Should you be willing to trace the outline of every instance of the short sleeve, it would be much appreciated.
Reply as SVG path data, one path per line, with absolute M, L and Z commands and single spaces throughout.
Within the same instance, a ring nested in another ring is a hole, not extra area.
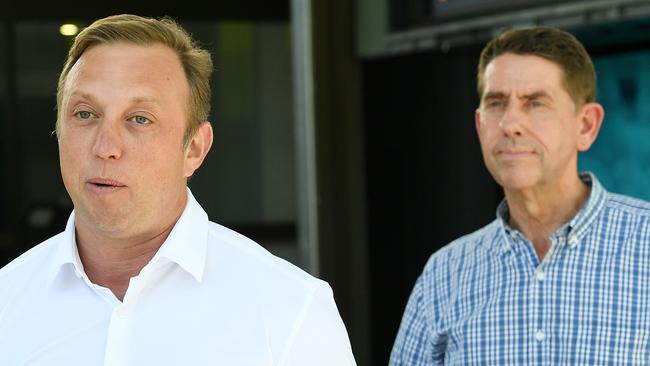
M 335 304 L 332 291 L 329 285 L 322 283 L 315 289 L 311 300 L 307 302 L 299 318 L 290 343 L 285 353 L 280 360 L 279 365 L 286 366 L 302 366 L 306 365 L 315 366 L 356 366 L 346 329 Z
M 444 364 L 445 339 L 434 334 L 431 330 L 430 317 L 427 312 L 431 310 L 427 303 L 424 288 L 424 274 L 416 282 L 406 307 L 390 358 L 389 366 L 425 366 L 440 365 Z

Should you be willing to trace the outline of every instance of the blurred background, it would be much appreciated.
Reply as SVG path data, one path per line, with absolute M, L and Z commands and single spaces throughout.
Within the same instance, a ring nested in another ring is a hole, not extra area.
M 607 109 L 601 135 L 591 150 L 580 158 L 581 169 L 594 171 L 606 188 L 650 200 L 650 74 L 650 0 L 216 0 L 211 3 L 142 1 L 132 2 L 48 2 L 5 0 L 0 7 L 0 217 L 0 267 L 49 236 L 62 231 L 72 206 L 60 179 L 57 144 L 54 134 L 56 81 L 74 34 L 97 18 L 120 13 L 174 17 L 212 54 L 215 62 L 211 119 L 215 132 L 215 145 L 189 186 L 212 220 L 246 234 L 271 251 L 331 283 L 359 365 L 385 365 L 410 291 L 428 256 L 453 239 L 477 229 L 493 220 L 502 193 L 484 168 L 474 128 L 474 111 L 478 104 L 474 83 L 478 54 L 486 41 L 505 28 L 538 24 L 556 26 L 573 32 L 585 45 L 595 62 L 599 80 L 599 100 Z

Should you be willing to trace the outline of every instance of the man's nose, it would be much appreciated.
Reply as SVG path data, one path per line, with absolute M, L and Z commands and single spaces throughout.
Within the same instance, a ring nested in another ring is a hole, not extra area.
M 122 137 L 121 124 L 117 121 L 106 118 L 102 119 L 98 125 L 93 146 L 93 154 L 99 158 L 104 160 L 113 159 L 120 159 L 123 149 L 123 141 Z
M 522 135 L 524 130 L 523 128 L 523 124 L 526 117 L 525 114 L 518 110 L 518 108 L 514 106 L 508 106 L 500 121 L 499 120 L 499 125 L 503 132 L 505 136 L 510 137 L 518 137 Z

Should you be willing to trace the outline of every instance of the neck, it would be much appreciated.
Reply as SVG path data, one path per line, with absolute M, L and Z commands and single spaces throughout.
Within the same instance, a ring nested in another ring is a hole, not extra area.
M 565 184 L 557 185 L 550 187 L 536 187 L 532 189 L 519 191 L 513 190 L 505 190 L 510 216 L 509 224 L 514 228 L 522 232 L 532 243 L 541 262 L 551 247 L 550 236 L 557 230 L 577 214 L 588 198 L 590 189 L 576 176 Z
M 114 237 L 99 234 L 90 230 L 85 230 L 84 225 L 78 225 L 76 231 L 76 240 L 80 258 L 84 266 L 85 271 L 91 282 L 109 288 L 121 302 L 124 298 L 131 278 L 137 276 L 145 265 L 150 261 L 166 239 L 174 226 L 176 219 L 171 224 L 152 234 L 132 238 Z

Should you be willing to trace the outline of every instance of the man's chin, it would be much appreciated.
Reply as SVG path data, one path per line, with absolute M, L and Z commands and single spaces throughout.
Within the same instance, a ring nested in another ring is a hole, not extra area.
M 107 234 L 118 234 L 125 231 L 126 229 L 132 221 L 127 213 L 122 210 L 114 210 L 103 208 L 104 209 L 94 210 L 85 214 L 81 212 L 77 214 L 85 226 L 98 233 Z
M 521 191 L 535 187 L 538 183 L 537 176 L 528 172 L 510 172 L 507 174 L 502 174 L 496 179 L 498 184 L 506 191 Z

